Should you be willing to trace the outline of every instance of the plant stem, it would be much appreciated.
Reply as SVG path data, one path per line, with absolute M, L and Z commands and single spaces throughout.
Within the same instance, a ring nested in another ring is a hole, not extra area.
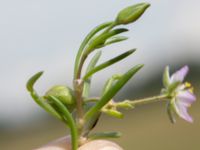
M 134 100 L 128 100 L 130 104 L 134 106 L 139 105 L 147 104 L 150 103 L 157 102 L 161 100 L 167 100 L 168 96 L 166 95 L 157 95 L 159 96 L 155 96 L 142 99 Z
M 76 99 L 77 113 L 78 119 L 77 117 L 78 123 L 80 121 L 83 116 L 83 110 L 82 106 L 83 100 L 82 95 L 83 87 L 83 83 L 81 79 L 78 79 L 74 81 L 74 86 Z
M 109 28 L 103 32 L 107 32 L 110 30 L 114 27 L 113 22 L 108 22 L 103 24 L 102 24 L 97 27 L 90 32 L 86 37 L 80 47 L 77 55 L 76 58 L 74 70 L 74 87 L 76 100 L 77 116 L 77 126 L 79 134 L 79 140 L 81 137 L 82 132 L 84 124 L 83 116 L 84 118 L 83 101 L 83 92 L 84 82 L 82 79 L 82 69 L 86 59 L 88 58 L 89 53 L 83 53 L 88 49 L 85 50 L 85 48 L 88 43 L 95 34 L 101 30 L 107 27 Z
M 83 54 L 80 61 L 79 67 L 77 73 L 76 79 L 80 79 L 81 77 L 81 73 L 84 63 L 88 56 L 89 55 L 85 55 Z

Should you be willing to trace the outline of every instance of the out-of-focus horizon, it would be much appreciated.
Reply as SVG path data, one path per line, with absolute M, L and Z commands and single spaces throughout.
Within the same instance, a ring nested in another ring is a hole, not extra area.
M 2 85 L 0 92 L 0 134 L 0 149 L 9 150 L 15 149 L 16 150 L 31 149 L 58 137 L 65 135 L 65 127 L 58 121 L 52 118 L 38 106 L 34 102 L 29 95 L 25 88 L 25 84 L 29 77 L 41 70 L 45 70 L 44 75 L 38 82 L 36 86 L 37 90 L 42 94 L 53 85 L 58 84 L 66 84 L 70 86 L 72 80 L 74 59 L 81 41 L 84 37 L 92 28 L 101 23 L 106 21 L 113 20 L 121 9 L 125 7 L 141 1 L 137 0 L 133 1 L 123 1 L 109 0 L 94 1 L 90 0 L 86 1 L 67 1 L 39 0 L 31 1 L 19 0 L 17 1 L 11 0 L 0 2 L 0 42 L 1 40 L 0 48 L 1 52 L 0 59 L 1 76 L 0 81 Z M 146 65 L 127 86 L 118 94 L 117 99 L 130 98 L 135 98 L 153 95 L 160 93 L 162 72 L 166 65 L 171 65 L 172 71 L 186 64 L 190 66 L 191 71 L 187 79 L 192 81 L 197 93 L 199 93 L 200 59 L 199 60 L 200 52 L 200 1 L 196 0 L 186 1 L 188 0 L 176 1 L 170 0 L 166 1 L 148 0 L 151 6 L 141 18 L 134 24 L 127 26 L 131 31 L 125 34 L 130 37 L 128 41 L 103 49 L 103 56 L 100 61 L 102 62 L 122 52 L 137 47 L 136 53 L 124 61 L 115 65 L 96 75 L 93 79 L 92 95 L 97 95 L 100 91 L 106 79 L 116 72 L 123 72 L 136 64 L 142 63 Z M 132 149 L 131 145 L 137 148 L 145 149 L 145 142 L 147 143 L 146 148 L 150 149 L 169 149 L 173 150 L 182 149 L 187 149 L 198 150 L 199 148 L 197 139 L 200 138 L 198 131 L 200 121 L 199 114 L 199 104 L 198 100 L 191 109 L 191 113 L 194 117 L 195 123 L 191 125 L 179 120 L 177 125 L 171 126 L 167 117 L 164 103 L 141 107 L 129 112 L 126 111 L 127 116 L 123 121 L 109 118 L 104 116 L 101 121 L 101 128 L 97 126 L 97 130 L 112 129 L 123 131 L 124 137 L 118 141 L 125 149 Z M 156 140 L 162 144 L 155 146 Z M 171 138 L 176 141 L 169 140 Z

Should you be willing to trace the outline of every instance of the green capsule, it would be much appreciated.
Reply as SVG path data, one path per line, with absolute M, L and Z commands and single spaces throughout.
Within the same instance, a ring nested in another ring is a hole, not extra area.
M 119 25 L 122 24 L 128 24 L 133 22 L 137 20 L 145 11 L 150 5 L 149 3 L 141 3 L 127 7 L 119 12 L 115 22 L 117 22 L 115 23 Z
M 66 107 L 67 105 L 67 108 L 71 110 L 73 107 L 74 109 L 75 103 L 75 98 L 73 90 L 68 87 L 60 85 L 55 85 L 57 86 L 53 86 L 50 90 L 49 89 L 46 93 L 44 97 L 51 102 L 51 99 L 50 101 L 49 96 L 53 96 L 60 100 Z

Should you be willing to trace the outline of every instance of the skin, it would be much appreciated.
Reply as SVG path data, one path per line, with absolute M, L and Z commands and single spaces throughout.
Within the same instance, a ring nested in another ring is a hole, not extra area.
M 123 150 L 122 148 L 115 143 L 107 140 L 95 140 L 88 142 L 77 149 L 80 150 Z M 56 140 L 42 147 L 35 149 L 36 150 L 71 150 L 70 141 L 70 140 L 69 136 L 65 137 L 64 137 Z

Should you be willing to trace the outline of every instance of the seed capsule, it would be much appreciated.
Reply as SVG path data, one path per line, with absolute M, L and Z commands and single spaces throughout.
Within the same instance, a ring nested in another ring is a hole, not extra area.
M 57 86 L 53 86 L 50 90 L 49 89 L 46 93 L 44 97 L 51 102 L 51 100 L 47 97 L 52 96 L 53 96 L 60 100 L 65 106 L 67 106 L 68 109 L 71 110 L 74 108 L 75 102 L 75 98 L 73 90 L 68 87 L 60 85 L 55 85 Z

